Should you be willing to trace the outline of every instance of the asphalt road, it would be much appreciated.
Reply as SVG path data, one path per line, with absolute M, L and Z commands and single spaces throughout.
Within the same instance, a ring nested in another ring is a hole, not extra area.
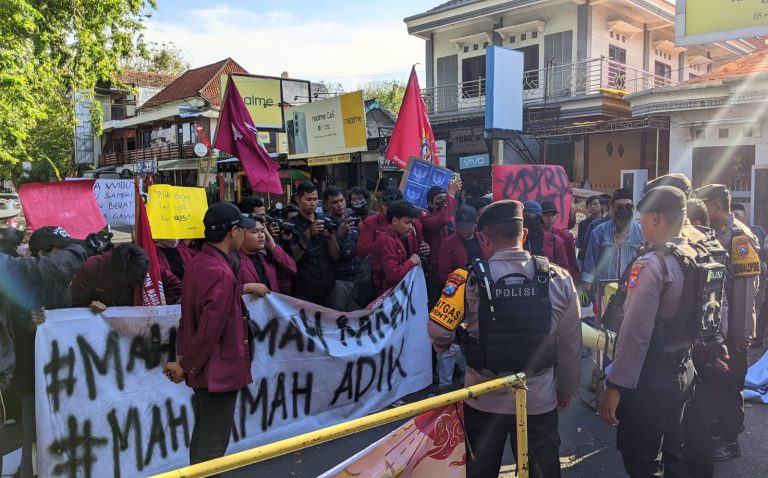
M 603 423 L 588 404 L 589 394 L 582 391 L 582 401 L 574 401 L 570 409 L 560 415 L 560 431 L 562 442 L 560 452 L 564 478 L 622 477 L 626 475 L 623 468 L 621 458 L 615 447 L 615 429 Z M 345 459 L 361 450 L 399 425 L 395 423 L 334 441 L 226 474 L 226 478 L 264 477 L 287 478 L 311 478 L 331 468 Z M 768 406 L 748 401 L 746 408 L 746 430 L 740 437 L 742 457 L 717 464 L 715 474 L 716 478 L 732 478 L 768 476 L 768 455 L 764 444 L 768 442 Z M 511 478 L 515 476 L 513 454 L 508 450 L 505 457 L 500 477 Z M 755 361 L 767 350 L 764 348 L 750 353 L 750 364 Z M 407 397 L 408 401 L 420 399 L 426 395 L 426 391 Z M 589 361 L 584 359 L 585 381 L 590 367 Z

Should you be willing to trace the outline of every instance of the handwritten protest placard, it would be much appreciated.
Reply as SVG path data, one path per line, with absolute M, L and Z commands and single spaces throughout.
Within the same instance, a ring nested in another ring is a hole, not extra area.
M 84 239 L 91 233 L 100 231 L 107 225 L 93 193 L 94 180 L 83 180 L 81 181 L 64 181 L 52 183 L 30 183 L 22 185 L 19 189 L 19 195 L 27 225 L 32 230 L 47 226 L 59 226 L 65 229 L 73 238 Z
M 164 362 L 175 359 L 180 306 L 153 307 L 111 307 L 98 316 L 85 309 L 64 309 L 49 311 L 35 338 L 35 362 L 38 472 L 40 477 L 129 477 L 148 476 L 187 465 L 194 416 L 191 405 L 192 390 L 183 384 L 173 384 L 161 373 Z M 375 310 L 340 312 L 276 293 L 263 298 L 243 297 L 254 321 L 255 344 L 251 367 L 253 383 L 239 391 L 229 454 L 371 414 L 408 394 L 422 389 L 431 383 L 430 348 L 427 332 L 426 287 L 422 269 L 416 267 Z
M 151 185 L 148 190 L 149 198 L 147 204 L 147 211 L 154 239 L 192 239 L 204 237 L 203 217 L 207 209 L 207 199 L 204 188 L 184 187 L 164 185 Z
M 556 165 L 500 165 L 492 167 L 493 191 L 493 200 L 514 199 L 522 202 L 530 200 L 539 202 L 550 201 L 554 203 L 559 212 L 556 228 L 567 229 L 572 201 L 572 191 L 567 174 L 562 166 Z
M 403 198 L 421 209 L 427 209 L 427 200 L 426 196 L 429 189 L 434 186 L 439 186 L 447 190 L 448 183 L 449 183 L 453 174 L 451 170 L 442 167 L 430 162 L 413 157 L 411 157 L 404 172 L 400 187 L 403 192 Z
M 135 222 L 135 186 L 133 181 L 129 180 L 97 179 L 94 184 L 93 189 L 94 196 L 99 206 L 108 225 L 115 227 L 124 226 L 132 226 Z

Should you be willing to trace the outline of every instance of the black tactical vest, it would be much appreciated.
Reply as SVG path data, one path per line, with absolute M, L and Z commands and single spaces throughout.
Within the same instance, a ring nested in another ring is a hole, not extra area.
M 471 265 L 471 270 L 479 284 L 480 297 L 479 314 L 479 338 L 465 336 L 461 341 L 468 365 L 476 370 L 507 371 L 517 372 L 528 371 L 540 371 L 555 366 L 555 345 L 551 334 L 552 308 L 549 296 L 549 285 L 552 273 L 547 258 L 534 256 L 536 270 L 532 280 L 522 274 L 508 274 L 494 281 L 490 276 L 487 263 L 476 259 Z M 521 278 L 524 282 L 517 284 L 507 284 L 509 278 Z

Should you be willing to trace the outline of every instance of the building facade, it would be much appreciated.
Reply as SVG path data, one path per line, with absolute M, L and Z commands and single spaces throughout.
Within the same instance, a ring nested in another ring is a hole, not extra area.
M 703 74 L 713 67 L 755 51 L 755 46 L 747 42 L 735 41 L 679 49 L 674 43 L 674 5 L 663 0 L 619 0 L 586 2 L 579 0 L 452 0 L 423 13 L 404 19 L 410 34 L 425 40 L 426 87 L 423 92 L 436 137 L 447 142 L 448 166 L 459 172 L 463 157 L 487 154 L 498 164 L 533 163 L 561 164 L 578 186 L 589 184 L 593 189 L 609 191 L 619 186 L 620 170 L 648 169 L 652 178 L 658 164 L 661 172 L 667 171 L 669 123 L 665 118 L 631 116 L 625 95 L 650 88 L 673 86 Z M 485 77 L 485 49 L 492 44 L 521 51 L 524 55 L 524 132 L 513 139 L 487 141 L 484 136 Z M 486 167 L 461 172 L 475 188 L 488 189 L 482 181 L 491 175 Z

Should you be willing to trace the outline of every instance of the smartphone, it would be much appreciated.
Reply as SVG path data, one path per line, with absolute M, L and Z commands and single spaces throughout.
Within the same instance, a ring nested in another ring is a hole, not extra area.
M 451 180 L 454 181 L 461 180 L 461 176 L 460 173 L 453 172 L 452 175 Z

